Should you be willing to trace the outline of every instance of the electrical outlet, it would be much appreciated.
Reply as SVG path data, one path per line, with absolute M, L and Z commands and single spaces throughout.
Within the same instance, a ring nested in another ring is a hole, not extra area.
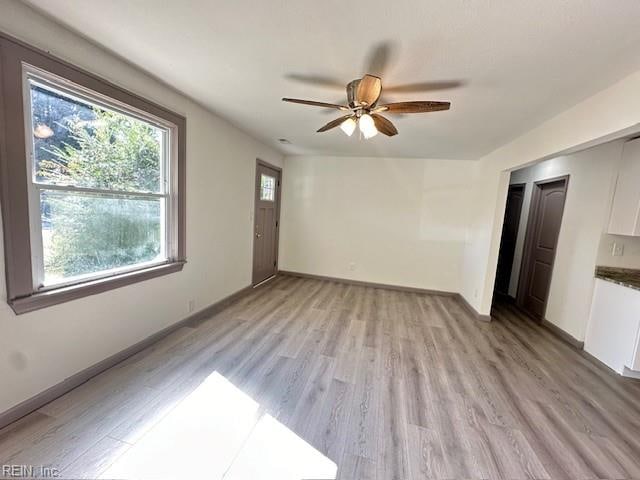
M 614 256 L 623 256 L 624 254 L 624 244 L 614 242 L 612 246 L 611 255 Z
M 195 308 L 195 301 L 196 300 L 192 299 L 188 301 L 188 313 L 190 313 L 194 312 Z
M 349 269 L 350 271 L 354 271 L 356 269 L 356 265 L 355 262 L 350 262 L 349 265 Z

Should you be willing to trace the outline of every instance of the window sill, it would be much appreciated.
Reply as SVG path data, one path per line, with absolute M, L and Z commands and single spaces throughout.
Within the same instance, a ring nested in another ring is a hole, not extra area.
M 33 294 L 28 296 L 9 300 L 9 304 L 14 311 L 18 315 L 62 303 L 111 290 L 157 277 L 181 271 L 186 261 L 176 261 L 169 263 L 130 272 L 115 276 L 91 281 L 71 286 L 63 287 Z

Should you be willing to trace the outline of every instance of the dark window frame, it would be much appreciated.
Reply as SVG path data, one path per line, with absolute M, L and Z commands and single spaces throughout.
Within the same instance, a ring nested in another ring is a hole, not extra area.
M 103 79 L 0 32 L 0 196 L 2 208 L 7 301 L 16 314 L 20 314 L 168 274 L 180 271 L 186 260 L 186 118 L 111 83 Z M 23 104 L 23 82 L 22 67 L 23 63 L 39 68 L 117 101 L 160 118 L 176 126 L 177 182 L 177 243 L 175 257 L 163 264 L 41 292 L 33 290 L 33 280 L 28 194 L 27 160 Z

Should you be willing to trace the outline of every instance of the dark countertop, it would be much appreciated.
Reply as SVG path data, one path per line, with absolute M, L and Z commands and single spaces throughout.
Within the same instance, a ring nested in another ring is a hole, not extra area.
M 614 267 L 600 266 L 596 267 L 595 277 L 607 281 L 638 290 L 640 290 L 640 269 L 631 269 Z

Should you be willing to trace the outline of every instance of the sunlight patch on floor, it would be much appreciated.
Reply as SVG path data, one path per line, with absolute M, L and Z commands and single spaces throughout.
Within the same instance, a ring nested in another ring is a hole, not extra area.
M 260 405 L 215 371 L 198 387 L 101 475 L 102 479 L 172 479 L 197 478 L 246 480 L 259 478 L 267 480 L 336 479 L 337 465 L 275 419 L 261 410 Z
M 224 479 L 233 480 L 263 479 L 268 480 L 298 480 L 303 479 L 332 480 L 336 478 L 337 470 L 336 464 L 316 450 L 293 432 L 269 415 L 263 415 L 248 440 L 231 467 Z

